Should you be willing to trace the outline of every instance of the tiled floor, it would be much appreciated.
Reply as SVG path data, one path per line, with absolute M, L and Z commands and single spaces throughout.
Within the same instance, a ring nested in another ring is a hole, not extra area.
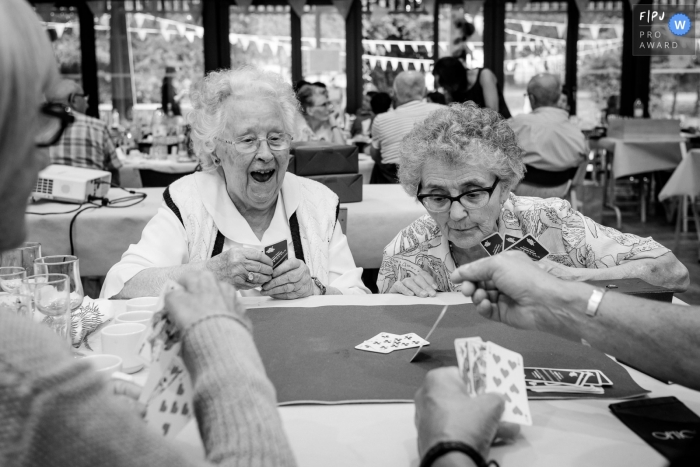
M 687 292 L 675 295 L 680 299 L 691 305 L 700 305 L 700 264 L 698 260 L 698 238 L 692 220 L 689 224 L 689 232 L 685 234 L 681 233 L 681 240 L 679 250 L 674 252 L 680 261 L 688 268 L 691 282 Z M 672 249 L 674 245 L 675 225 L 668 223 L 662 213 L 648 219 L 646 223 L 641 223 L 638 213 L 623 213 L 623 220 L 622 232 L 631 233 L 641 236 L 650 236 L 668 248 Z M 610 226 L 615 226 L 615 216 L 604 215 L 603 224 Z

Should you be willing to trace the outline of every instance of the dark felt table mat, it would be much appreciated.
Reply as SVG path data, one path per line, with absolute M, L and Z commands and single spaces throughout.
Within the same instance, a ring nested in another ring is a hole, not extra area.
M 434 305 L 388 306 L 344 306 L 301 308 L 262 308 L 248 311 L 254 326 L 255 340 L 268 374 L 277 391 L 278 401 L 281 405 L 299 403 L 342 403 L 411 401 L 429 369 L 457 364 L 454 349 L 455 338 L 477 336 L 522 354 L 525 366 L 570 369 L 599 369 L 611 379 L 615 386 L 605 389 L 605 395 L 577 394 L 540 394 L 528 392 L 529 399 L 565 398 L 570 399 L 592 398 L 617 399 L 639 396 L 647 392 L 636 384 L 625 369 L 600 352 L 583 345 L 539 332 L 517 330 L 485 319 L 478 315 L 471 304 L 451 305 L 444 318 L 415 362 L 408 363 L 416 349 L 409 349 L 382 354 L 356 350 L 355 346 L 381 332 L 400 334 L 412 332 L 425 337 L 443 307 Z

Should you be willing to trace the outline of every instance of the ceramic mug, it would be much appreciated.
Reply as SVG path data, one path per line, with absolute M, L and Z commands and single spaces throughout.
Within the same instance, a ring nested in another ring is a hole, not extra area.
M 157 297 L 141 297 L 132 299 L 126 301 L 126 312 L 135 311 L 150 311 L 157 312 L 157 305 L 159 298 Z
M 148 327 L 153 317 L 154 313 L 155 312 L 149 311 L 138 310 L 140 311 L 129 311 L 121 314 L 115 318 L 115 323 L 138 323 L 146 325 Z
M 139 350 L 145 336 L 147 327 L 143 324 L 137 323 L 119 323 L 108 326 L 101 330 L 102 352 L 106 354 L 120 356 L 123 361 L 123 367 L 122 371 L 126 373 L 133 373 L 140 370 L 144 366 L 144 362 L 138 355 Z

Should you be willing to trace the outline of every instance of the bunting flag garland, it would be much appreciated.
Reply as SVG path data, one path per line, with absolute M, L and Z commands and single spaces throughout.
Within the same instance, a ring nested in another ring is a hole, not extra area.
M 302 17 L 304 13 L 304 7 L 306 4 L 306 0 L 287 0 L 290 5 L 291 9 L 298 15 L 296 16 Z
M 563 38 L 564 36 L 564 32 L 565 32 L 567 28 L 566 24 L 557 23 L 556 25 L 557 35 L 559 38 Z
M 196 34 L 195 31 L 193 31 L 189 30 L 191 31 L 186 31 L 185 30 L 184 35 L 190 43 L 193 43 Z
M 140 28 L 143 26 L 143 25 L 146 18 L 144 17 L 146 16 L 140 13 L 135 13 L 133 16 L 135 22 L 139 29 Z
M 529 21 L 523 21 L 522 20 L 521 25 L 524 33 L 529 34 L 531 30 L 533 24 Z
M 348 16 L 353 0 L 332 0 L 333 5 L 335 6 L 338 11 L 343 17 L 346 21 Z
M 62 36 L 64 32 L 66 27 L 65 23 L 55 23 L 54 26 L 54 30 L 55 28 L 57 38 L 60 39 Z
M 592 25 L 588 27 L 590 28 L 589 29 L 591 34 L 591 37 L 595 40 L 596 38 L 597 40 L 599 36 L 600 26 L 594 25 L 596 26 Z

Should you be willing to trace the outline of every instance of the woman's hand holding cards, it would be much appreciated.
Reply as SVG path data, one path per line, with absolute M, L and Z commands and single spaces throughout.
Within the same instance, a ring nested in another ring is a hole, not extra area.
M 240 290 L 246 290 L 258 287 L 270 281 L 273 275 L 273 262 L 266 254 L 261 251 L 250 248 L 236 246 L 212 258 L 206 262 L 206 268 L 215 274 L 217 279 L 228 283 Z
M 277 299 L 293 299 L 306 297 L 314 294 L 314 289 L 313 284 L 309 270 L 305 263 L 295 258 L 289 258 L 275 268 L 272 274 L 272 280 L 262 286 L 261 295 L 270 296 Z
M 415 296 L 424 298 L 436 296 L 437 290 L 437 284 L 433 277 L 427 271 L 421 270 L 419 274 L 406 278 L 401 281 L 396 281 L 388 293 L 397 293 L 410 296 Z

